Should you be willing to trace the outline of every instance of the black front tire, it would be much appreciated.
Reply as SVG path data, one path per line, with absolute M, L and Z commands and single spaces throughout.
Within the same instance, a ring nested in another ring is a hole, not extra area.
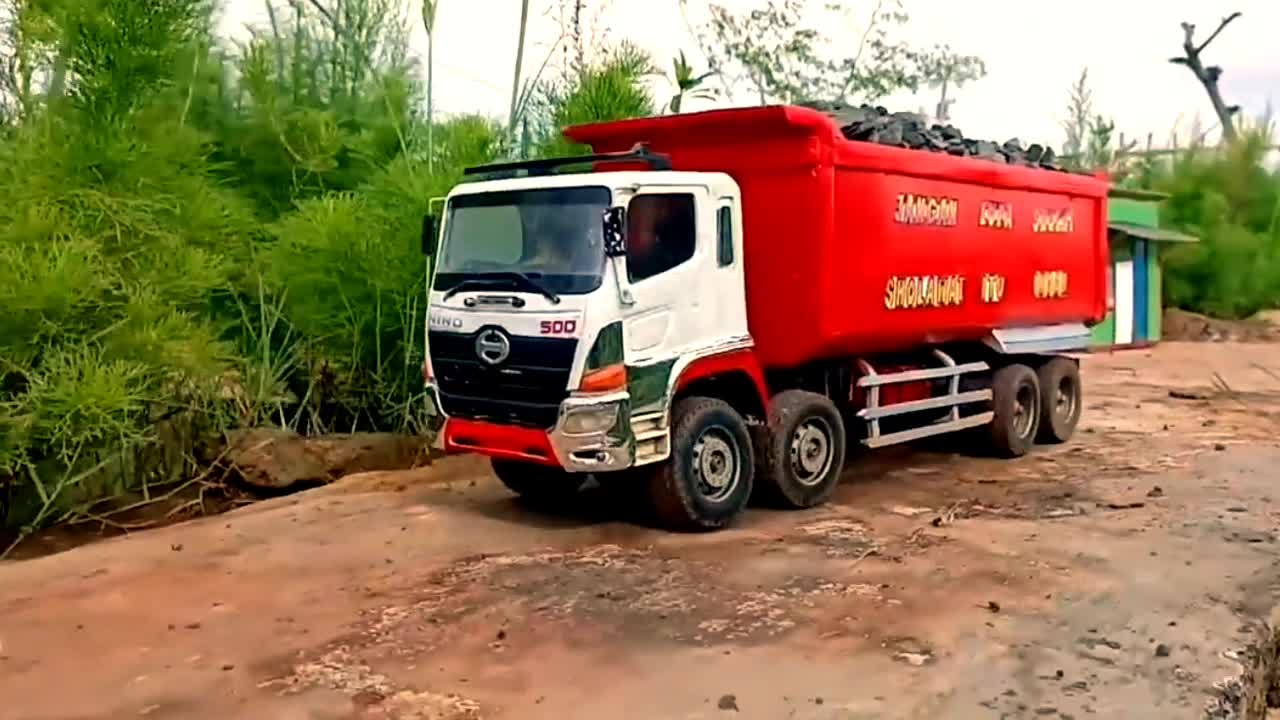
M 663 525 L 680 530 L 713 530 L 727 526 L 744 510 L 751 496 L 754 471 L 752 443 L 745 419 L 725 401 L 703 397 L 690 397 L 678 401 L 672 411 L 671 457 L 654 471 L 649 481 L 649 495 L 655 515 Z
M 1049 360 L 1038 368 L 1037 373 L 1041 394 L 1041 419 L 1037 441 L 1044 444 L 1058 444 L 1067 442 L 1073 434 L 1080 420 L 1083 403 L 1082 384 L 1078 364 L 1070 358 L 1059 356 Z
M 767 435 L 760 446 L 761 494 L 768 503 L 791 509 L 811 508 L 826 503 L 838 485 L 843 469 L 846 451 L 846 435 L 842 416 L 833 402 L 825 396 L 805 391 L 791 390 L 780 393 L 771 400 Z
M 587 475 L 570 473 L 560 469 L 528 463 L 493 459 L 491 463 L 493 471 L 503 485 L 523 498 L 539 503 L 546 503 L 566 500 L 573 497 L 585 484 Z
M 994 373 L 992 381 L 992 400 L 994 417 L 990 426 L 990 438 L 994 452 L 1001 457 L 1016 458 L 1026 454 L 1033 448 L 1040 424 L 1041 391 L 1036 373 L 1030 367 L 1020 364 L 1013 364 L 999 369 Z

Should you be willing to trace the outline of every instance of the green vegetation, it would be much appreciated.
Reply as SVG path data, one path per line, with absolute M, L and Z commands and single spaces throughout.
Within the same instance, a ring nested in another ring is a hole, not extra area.
M 1170 195 L 1162 214 L 1165 224 L 1200 236 L 1201 243 L 1175 248 L 1167 255 L 1166 301 L 1173 306 L 1226 318 L 1244 318 L 1266 309 L 1280 307 L 1280 172 L 1265 165 L 1267 154 L 1275 142 L 1270 119 L 1237 128 L 1237 140 L 1222 148 L 1194 147 L 1161 161 L 1144 163 L 1135 182 Z
M 469 115 L 428 123 L 426 91 L 406 41 L 411 15 L 398 0 L 267 0 L 268 22 L 239 47 L 213 35 L 216 4 L 207 0 L 11 0 L 8 48 L 12 49 L 0 123 L 0 247 L 0 409 L 0 536 L 16 537 L 88 509 L 103 498 L 146 497 L 192 473 L 192 437 L 235 427 L 271 424 L 306 432 L 421 431 L 429 413 L 421 382 L 427 262 L 420 253 L 419 232 L 429 201 L 460 181 L 462 168 L 519 151 L 503 120 Z M 559 125 L 651 113 L 657 106 L 642 82 L 655 64 L 636 48 L 625 47 L 526 90 L 527 146 L 536 151 L 560 149 Z M 176 438 L 183 439 L 177 463 L 146 461 Z
M 1269 115 L 1250 124 L 1234 122 L 1234 139 L 1217 146 L 1206 145 L 1199 127 L 1192 130 L 1193 143 L 1188 147 L 1143 151 L 1132 141 L 1125 142 L 1116 137 L 1114 120 L 1095 112 L 1086 69 L 1071 89 L 1065 129 L 1064 159 L 1073 169 L 1106 169 L 1119 184 L 1167 193 L 1170 197 L 1162 209 L 1163 224 L 1199 237 L 1200 243 L 1170 247 L 1166 252 L 1165 305 L 1225 318 L 1245 318 L 1262 310 L 1280 307 L 1280 170 L 1267 164 L 1268 152 L 1275 147 L 1274 125 Z

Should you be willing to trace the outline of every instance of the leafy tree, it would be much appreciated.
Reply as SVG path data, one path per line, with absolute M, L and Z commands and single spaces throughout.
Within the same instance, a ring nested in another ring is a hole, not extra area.
M 969 83 L 985 77 L 987 72 L 985 64 L 979 57 L 968 55 L 960 55 L 944 45 L 938 48 L 932 53 L 920 58 L 920 70 L 923 81 L 930 87 L 940 89 L 940 98 L 936 107 L 935 116 L 940 123 L 950 119 L 950 107 L 955 101 L 948 98 L 948 93 L 951 88 L 958 89 Z
M 892 31 L 906 24 L 909 19 L 899 0 L 878 0 L 852 55 L 831 49 L 823 31 L 811 21 L 812 14 L 807 0 L 769 0 L 764 6 L 738 14 L 721 5 L 712 3 L 710 24 L 702 33 L 702 41 L 713 70 L 736 74 L 751 84 L 761 104 L 772 102 L 791 103 L 819 101 L 846 103 L 853 99 L 873 101 L 902 89 L 914 90 L 933 77 L 945 77 L 947 67 L 969 73 L 977 69 L 976 59 L 955 56 L 941 46 L 922 51 L 892 37 Z M 849 13 L 840 2 L 826 2 L 822 15 L 826 24 L 845 21 Z

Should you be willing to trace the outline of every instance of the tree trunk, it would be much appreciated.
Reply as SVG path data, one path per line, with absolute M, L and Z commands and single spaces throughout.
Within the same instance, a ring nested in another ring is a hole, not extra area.
M 936 110 L 936 118 L 938 122 L 943 123 L 949 121 L 949 103 L 947 98 L 949 79 L 949 75 L 945 75 L 942 80 L 940 91 L 940 98 Z
M 529 0 L 523 0 L 522 2 L 518 41 L 515 63 L 509 115 L 509 133 L 514 134 L 516 126 L 519 94 L 522 71 L 522 66 L 529 9 Z
M 1204 88 L 1219 119 L 1223 138 L 1228 142 L 1233 142 L 1237 137 L 1234 121 L 1234 116 L 1239 108 L 1235 106 L 1228 106 L 1223 99 L 1218 85 L 1223 70 L 1217 66 L 1205 67 L 1201 59 L 1201 54 L 1226 26 L 1241 16 L 1241 12 L 1235 12 L 1222 20 L 1218 27 L 1204 42 L 1197 46 L 1194 41 L 1195 25 L 1183 22 L 1184 39 L 1183 46 L 1184 55 L 1170 59 L 1171 63 L 1184 65 L 1189 68 Z
M 50 101 L 60 99 L 65 93 L 66 83 L 66 79 L 68 72 L 68 63 L 65 55 L 60 49 L 55 58 L 53 67 L 51 73 L 47 91 L 47 99 Z

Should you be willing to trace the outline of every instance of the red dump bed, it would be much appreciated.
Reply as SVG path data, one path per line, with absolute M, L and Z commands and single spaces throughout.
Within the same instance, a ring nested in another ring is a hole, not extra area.
M 572 127 L 564 134 L 601 152 L 624 151 L 641 141 L 670 156 L 675 170 L 725 172 L 742 188 L 748 320 L 762 363 L 771 368 L 795 366 L 821 358 L 904 350 L 930 343 L 981 339 L 995 329 L 1102 320 L 1106 310 L 1106 200 L 1108 185 L 1104 179 L 844 140 L 835 123 L 822 113 L 793 106 L 727 110 Z

